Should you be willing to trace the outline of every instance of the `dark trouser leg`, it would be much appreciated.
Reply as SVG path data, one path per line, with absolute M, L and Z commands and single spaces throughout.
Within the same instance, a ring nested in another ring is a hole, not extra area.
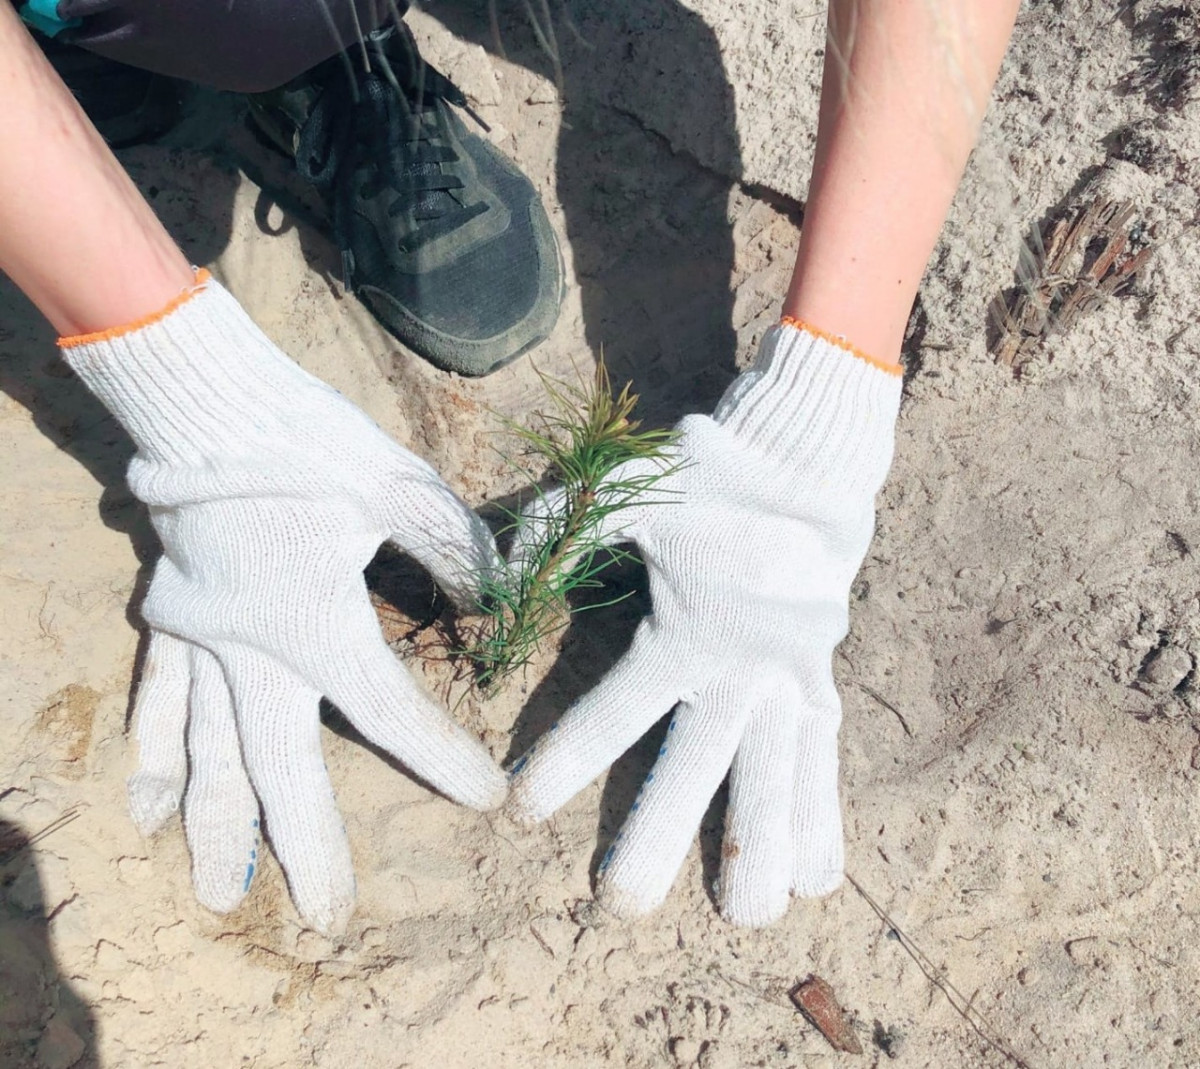
M 408 0 L 234 0 L 67 0 L 58 0 L 57 15 L 63 21 L 81 20 L 77 25 L 62 32 L 57 39 L 132 66 L 219 89 L 243 92 L 260 92 L 281 86 L 310 68 L 357 43 L 360 37 L 403 15 Z

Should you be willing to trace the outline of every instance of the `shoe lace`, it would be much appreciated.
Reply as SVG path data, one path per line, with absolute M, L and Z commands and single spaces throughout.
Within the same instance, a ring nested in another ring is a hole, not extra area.
M 463 93 L 444 75 L 420 61 L 410 37 L 405 36 L 415 63 L 402 63 L 398 70 L 388 50 L 366 41 L 367 69 L 358 68 L 359 57 L 331 63 L 318 97 L 298 135 L 295 157 L 299 175 L 332 195 L 332 234 L 342 253 L 344 284 L 351 290 L 355 266 L 347 221 L 357 198 L 374 199 L 389 190 L 393 195 L 386 211 L 392 219 L 407 215 L 412 225 L 403 226 L 397 243 L 401 252 L 413 252 L 438 237 L 451 232 L 489 209 L 486 203 L 467 204 L 455 193 L 466 186 L 453 167 L 459 160 L 440 101 L 462 109 L 486 131 L 490 128 L 470 107 Z M 355 189 L 349 177 L 361 162 L 371 175 Z

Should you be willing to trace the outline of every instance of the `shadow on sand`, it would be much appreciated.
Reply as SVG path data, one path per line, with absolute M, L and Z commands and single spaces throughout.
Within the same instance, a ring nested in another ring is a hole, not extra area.
M 9 1069 L 90 1069 L 97 1066 L 94 1018 L 90 1009 L 61 977 L 49 941 L 49 922 L 39 873 L 29 835 L 16 824 L 0 818 L 0 1066 Z

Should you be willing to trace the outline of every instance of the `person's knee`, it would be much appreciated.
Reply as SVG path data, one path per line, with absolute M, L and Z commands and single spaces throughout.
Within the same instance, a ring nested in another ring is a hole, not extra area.
M 69 34 L 71 43 L 126 64 L 221 90 L 253 94 L 280 87 L 400 15 L 406 6 L 385 0 L 257 0 L 253 3 L 228 4 L 225 0 L 174 0 L 166 5 L 158 0 L 60 0 L 58 10 L 61 18 L 79 21 Z

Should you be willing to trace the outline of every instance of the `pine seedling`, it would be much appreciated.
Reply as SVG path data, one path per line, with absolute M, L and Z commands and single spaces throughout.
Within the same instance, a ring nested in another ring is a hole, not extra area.
M 615 397 L 602 356 L 590 386 L 575 387 L 541 376 L 551 411 L 535 414 L 535 426 L 527 427 L 506 421 L 506 429 L 518 439 L 529 456 L 547 461 L 547 473 L 561 488 L 561 494 L 541 494 L 526 514 L 506 513 L 517 550 L 499 574 L 486 578 L 481 601 L 482 623 L 467 653 L 476 666 L 476 687 L 485 692 L 493 691 L 510 675 L 528 662 L 544 641 L 567 625 L 571 613 L 570 594 L 604 586 L 600 575 L 610 563 L 632 559 L 632 553 L 607 543 L 620 527 L 619 513 L 636 504 L 651 503 L 645 495 L 676 468 L 668 450 L 677 437 L 672 430 L 644 430 L 630 417 L 639 399 L 628 382 Z M 651 461 L 631 472 L 620 467 L 633 460 Z M 616 598 L 586 607 L 613 604 Z

